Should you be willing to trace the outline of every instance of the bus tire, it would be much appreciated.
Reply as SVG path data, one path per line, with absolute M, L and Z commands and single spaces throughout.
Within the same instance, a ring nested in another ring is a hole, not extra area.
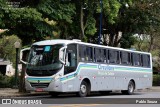
M 81 83 L 79 92 L 78 93 L 77 92 L 78 96 L 82 97 L 86 97 L 87 96 L 89 91 L 89 87 L 87 83 L 85 81 L 81 81 L 83 82 Z
M 57 92 L 49 92 L 49 93 L 52 97 L 56 97 L 60 94 Z
M 135 89 L 135 85 L 133 81 L 130 81 L 128 85 L 128 89 L 126 90 L 122 90 L 122 93 L 128 95 L 132 95 L 133 94 Z

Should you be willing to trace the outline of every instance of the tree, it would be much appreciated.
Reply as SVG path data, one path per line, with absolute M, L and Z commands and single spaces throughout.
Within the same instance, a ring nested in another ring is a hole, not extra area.
M 122 41 L 126 42 L 128 44 L 126 48 L 131 46 L 132 41 L 133 37 L 130 37 L 132 32 L 133 31 L 129 31 L 129 27 L 130 27 L 128 22 L 126 21 L 129 19 L 125 17 L 129 15 L 127 15 L 126 12 L 130 10 L 130 6 L 132 5 L 132 0 L 112 0 L 114 1 L 109 0 L 105 0 L 105 2 L 103 8 L 104 12 L 103 21 L 103 29 L 105 29 L 105 31 L 103 31 L 103 37 L 106 38 L 108 38 L 103 41 L 103 45 L 104 44 L 111 46 L 115 46 L 116 47 L 120 44 L 118 43 L 125 44 Z M 130 42 L 127 42 L 126 39 L 130 39 Z M 122 32 L 122 34 L 120 37 L 119 32 Z
M 79 37 L 78 38 L 82 40 L 87 41 L 86 39 L 88 39 L 92 37 L 96 32 L 97 31 L 96 24 L 96 19 L 94 17 L 94 13 L 96 12 L 97 6 L 97 1 L 99 0 L 76 0 L 75 2 L 76 8 L 76 12 L 77 14 L 75 18 L 77 21 L 76 23 L 80 25 L 79 27 L 80 27 Z
M 68 33 L 70 26 L 72 23 L 73 15 L 75 15 L 75 7 L 73 3 L 67 2 L 63 2 L 60 0 L 41 0 L 37 7 L 37 9 L 41 14 L 42 12 L 42 17 L 44 18 L 48 18 L 48 19 L 56 22 L 56 26 L 54 27 L 55 31 L 60 35 L 56 35 L 60 38 L 63 39 L 65 39 L 69 38 Z
M 14 63 L 12 64 L 15 65 L 15 62 L 16 58 L 15 60 L 16 53 L 15 46 L 14 48 L 14 43 L 17 41 L 21 42 L 21 41 L 17 36 L 13 35 L 9 36 L 3 36 L 0 40 L 0 51 L 1 49 L 0 54 L 0 58 L 3 58 L 4 60 L 8 60 Z
M 136 1 L 134 6 L 133 7 L 138 10 L 138 13 L 136 14 L 140 17 L 135 17 L 134 22 L 134 27 L 133 25 L 136 34 L 137 33 L 138 33 L 140 38 L 138 38 L 137 45 L 138 43 L 137 49 L 143 51 L 152 52 L 150 51 L 155 50 L 155 47 L 157 47 L 159 43 L 158 40 L 159 42 L 159 37 L 160 27 L 159 29 L 160 23 L 160 10 L 159 10 L 160 8 L 159 3 L 160 1 L 154 0 L 149 0 L 145 1 L 147 0 L 142 1 L 144 0 L 140 1 L 142 2 Z M 140 15 L 138 15 L 139 12 Z
M 36 10 L 38 9 L 27 6 L 22 7 L 20 3 L 15 9 L 14 5 L 10 5 L 6 4 L 11 2 L 6 2 L 3 0 L 1 0 L 1 7 L 0 12 L 2 13 L 0 17 L 1 17 L 0 23 L 2 23 L 2 24 L 1 28 L 5 28 L 8 29 L 7 35 L 8 34 L 15 34 L 22 39 L 23 46 L 24 45 L 32 43 L 33 40 L 35 40 L 35 41 L 44 39 L 47 36 L 53 36 L 53 24 L 50 24 L 43 18 L 41 13 Z

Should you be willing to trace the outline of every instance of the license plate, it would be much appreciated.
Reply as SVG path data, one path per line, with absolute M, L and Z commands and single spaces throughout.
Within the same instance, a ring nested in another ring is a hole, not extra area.
M 42 88 L 38 88 L 37 87 L 36 92 L 42 92 L 44 90 Z

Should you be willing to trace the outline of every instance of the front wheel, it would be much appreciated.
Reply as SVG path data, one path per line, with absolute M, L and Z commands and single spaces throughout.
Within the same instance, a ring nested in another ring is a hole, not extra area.
M 83 82 L 81 83 L 79 92 L 78 93 L 77 92 L 78 96 L 82 97 L 86 97 L 89 91 L 89 87 L 87 83 L 85 81 L 81 81 Z
M 133 81 L 130 81 L 128 85 L 128 89 L 127 90 L 123 90 L 122 92 L 123 94 L 132 95 L 134 93 L 135 87 L 135 83 L 134 85 Z

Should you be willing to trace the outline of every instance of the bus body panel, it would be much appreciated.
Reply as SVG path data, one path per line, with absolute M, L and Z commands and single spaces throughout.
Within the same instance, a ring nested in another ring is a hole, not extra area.
M 134 80 L 136 87 L 135 87 L 136 89 L 149 88 L 152 86 L 152 72 L 146 72 L 152 69 L 147 69 L 135 68 L 131 67 L 134 69 L 138 69 L 143 70 L 145 71 L 124 70 L 117 70 L 118 66 L 119 68 L 120 66 L 111 65 L 93 64 L 89 64 L 79 63 L 79 66 L 75 72 L 65 75 L 59 79 L 55 81 L 53 80 L 49 83 L 49 87 L 45 88 L 43 88 L 43 91 L 47 91 L 66 92 L 75 92 L 79 91 L 79 87 L 82 80 L 86 78 L 90 80 L 91 84 L 91 91 L 95 91 L 114 90 L 126 90 L 129 82 L 130 80 Z M 29 90 L 35 90 L 36 92 L 36 88 L 31 87 L 30 83 L 26 79 L 26 89 Z M 103 70 L 99 67 L 102 66 L 112 66 L 114 70 Z M 32 78 L 41 78 L 39 77 L 29 77 Z M 88 68 L 90 67 L 95 67 L 93 68 Z M 71 76 L 74 75 L 76 76 Z M 129 66 L 128 68 L 130 68 Z
M 60 71 L 55 74 L 51 76 L 40 77 L 36 76 L 29 76 L 25 79 L 26 85 L 26 90 L 35 91 L 39 88 L 37 87 L 32 87 L 31 85 L 32 81 L 34 83 L 32 80 L 34 80 L 36 84 L 40 83 L 41 79 L 48 78 L 48 87 L 42 88 L 40 88 L 44 90 L 42 91 L 53 92 L 79 92 L 80 88 L 80 85 L 84 79 L 88 79 L 90 81 L 91 87 L 91 91 L 98 91 L 123 90 L 127 90 L 128 88 L 128 83 L 132 80 L 134 81 L 135 85 L 135 89 L 141 89 L 148 88 L 152 87 L 152 79 L 153 81 L 152 74 L 152 61 L 151 54 L 144 52 L 133 51 L 119 48 L 109 47 L 92 44 L 80 42 L 62 40 L 64 41 L 58 40 L 54 40 L 56 41 L 55 43 L 53 39 L 52 41 L 48 41 L 38 42 L 33 45 L 51 45 L 61 43 L 70 44 L 75 43 L 79 45 L 83 44 L 84 45 L 88 46 L 90 45 L 97 48 L 97 47 L 109 49 L 115 49 L 119 51 L 125 51 L 133 53 L 145 54 L 149 55 L 150 59 L 150 67 L 142 67 L 127 65 L 127 66 L 120 64 L 114 64 L 94 62 L 83 62 L 79 61 L 77 64 L 76 69 L 75 71 L 67 74 L 63 73 L 65 72 L 65 67 L 63 67 L 68 65 L 63 65 L 63 66 Z M 28 80 L 30 77 L 31 81 Z

